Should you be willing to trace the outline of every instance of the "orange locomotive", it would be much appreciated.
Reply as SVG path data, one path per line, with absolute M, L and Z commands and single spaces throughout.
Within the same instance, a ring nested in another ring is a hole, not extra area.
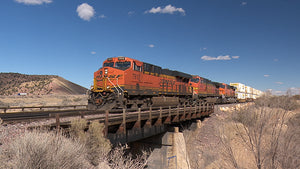
M 166 69 L 162 69 L 161 67 L 143 62 L 127 57 L 115 57 L 113 58 L 109 58 L 105 60 L 102 67 L 94 73 L 94 84 L 89 94 L 88 104 L 90 109 L 97 109 L 101 108 L 106 109 L 125 107 L 127 108 L 136 107 L 156 106 L 186 104 L 193 104 L 201 100 L 210 101 L 206 98 L 215 98 L 219 97 L 219 93 L 218 89 L 213 82 L 198 76 L 193 76 L 182 72 Z
M 194 100 L 202 100 L 207 102 L 220 103 L 232 103 L 236 101 L 235 94 L 235 88 L 227 84 L 223 83 L 213 82 L 205 78 L 201 77 L 197 75 L 194 75 L 190 83 L 192 87 Z

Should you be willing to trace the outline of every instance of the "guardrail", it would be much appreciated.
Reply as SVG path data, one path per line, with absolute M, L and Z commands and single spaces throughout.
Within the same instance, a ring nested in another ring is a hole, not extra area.
M 72 108 L 73 110 L 76 109 L 80 109 L 84 108 L 87 109 L 87 105 L 66 105 L 64 106 L 6 106 L 0 107 L 0 113 L 13 113 L 30 112 L 40 111 L 47 110 L 51 110 L 49 109 L 55 110 L 68 109 Z

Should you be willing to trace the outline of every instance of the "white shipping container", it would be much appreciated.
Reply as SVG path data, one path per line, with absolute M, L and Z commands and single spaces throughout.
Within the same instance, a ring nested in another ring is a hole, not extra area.
M 254 89 L 253 87 L 253 95 L 257 95 L 257 89 Z
M 244 93 L 245 91 L 245 85 L 241 83 L 230 83 L 230 86 L 232 86 L 236 87 L 236 91 L 239 92 Z
M 250 94 L 251 92 L 251 87 L 249 86 L 245 86 L 245 93 L 246 93 Z
M 251 95 L 246 93 L 245 95 L 246 99 L 250 99 L 251 97 L 249 96 Z
M 252 93 L 251 95 L 250 93 L 250 97 L 252 100 L 254 95 Z
M 246 98 L 245 97 L 245 93 L 240 92 L 236 92 L 235 95 L 238 100 L 245 100 Z

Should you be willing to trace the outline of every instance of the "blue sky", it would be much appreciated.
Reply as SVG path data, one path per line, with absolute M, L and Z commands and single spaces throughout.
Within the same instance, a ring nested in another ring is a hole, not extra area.
M 300 71 L 299 67 L 300 59 L 300 0 L 294 0 L 156 0 L 2 0 L 0 7 L 0 72 L 17 72 L 27 74 L 46 74 L 57 75 L 88 88 L 92 84 L 94 71 L 101 67 L 103 61 L 108 57 L 121 56 L 130 57 L 166 68 L 199 75 L 215 81 L 228 83 L 233 82 L 240 82 L 263 91 L 270 89 L 277 94 L 284 94 L 287 89 L 292 88 L 295 94 L 299 94 L 300 88 Z

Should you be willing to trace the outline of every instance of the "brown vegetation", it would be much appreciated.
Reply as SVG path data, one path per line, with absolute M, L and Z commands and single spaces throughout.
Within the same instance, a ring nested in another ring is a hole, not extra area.
M 84 156 L 85 152 L 84 146 L 79 143 L 79 142 L 68 139 L 60 134 L 45 132 L 34 131 L 32 132 L 25 132 L 24 135 L 17 138 L 9 145 L 3 145 L 8 147 L 2 147 L 1 146 L 2 150 L 0 154 L 0 159 L 1 163 L 0 168 L 14 168 L 18 169 L 25 168 L 32 168 L 30 169 L 39 168 L 49 169 L 58 168 L 89 168 L 88 162 L 86 161 Z
M 281 169 L 292 168 L 300 168 L 300 148 L 296 146 L 300 144 L 300 116 L 299 107 L 296 101 L 291 97 L 285 96 L 275 97 L 267 96 L 259 99 L 255 103 L 242 107 L 231 107 L 222 110 L 227 110 L 226 112 L 217 110 L 211 118 L 204 122 L 204 126 L 197 133 L 197 137 L 193 141 L 197 145 L 193 144 L 189 150 L 192 168 L 255 168 L 259 169 L 264 168 L 269 168 L 273 169 L 277 168 Z
M 87 127 L 87 121 L 84 119 L 76 119 L 78 120 L 73 120 L 71 123 L 70 133 L 73 137 L 78 139 L 81 143 L 85 145 L 87 152 L 87 158 L 90 162 L 92 164 L 95 166 L 99 165 L 100 162 L 104 162 L 106 157 L 111 149 L 111 145 L 108 139 L 105 138 L 103 134 L 104 126 L 103 124 L 96 121 L 91 122 L 91 123 L 87 132 L 84 131 Z
M 119 146 L 112 149 L 109 140 L 103 137 L 103 125 L 96 121 L 88 122 L 85 120 L 82 119 L 78 120 L 74 120 L 68 136 L 61 133 L 57 133 L 48 131 L 27 131 L 21 135 L 16 137 L 9 143 L 0 145 L 0 168 L 12 168 L 16 169 L 27 168 L 33 169 L 44 168 L 54 168 L 71 169 L 76 168 L 81 169 L 87 168 L 116 169 L 143 169 L 146 165 L 146 154 L 133 158 L 133 156 L 126 153 L 124 146 Z M 87 129 L 87 125 L 89 125 L 88 131 Z

